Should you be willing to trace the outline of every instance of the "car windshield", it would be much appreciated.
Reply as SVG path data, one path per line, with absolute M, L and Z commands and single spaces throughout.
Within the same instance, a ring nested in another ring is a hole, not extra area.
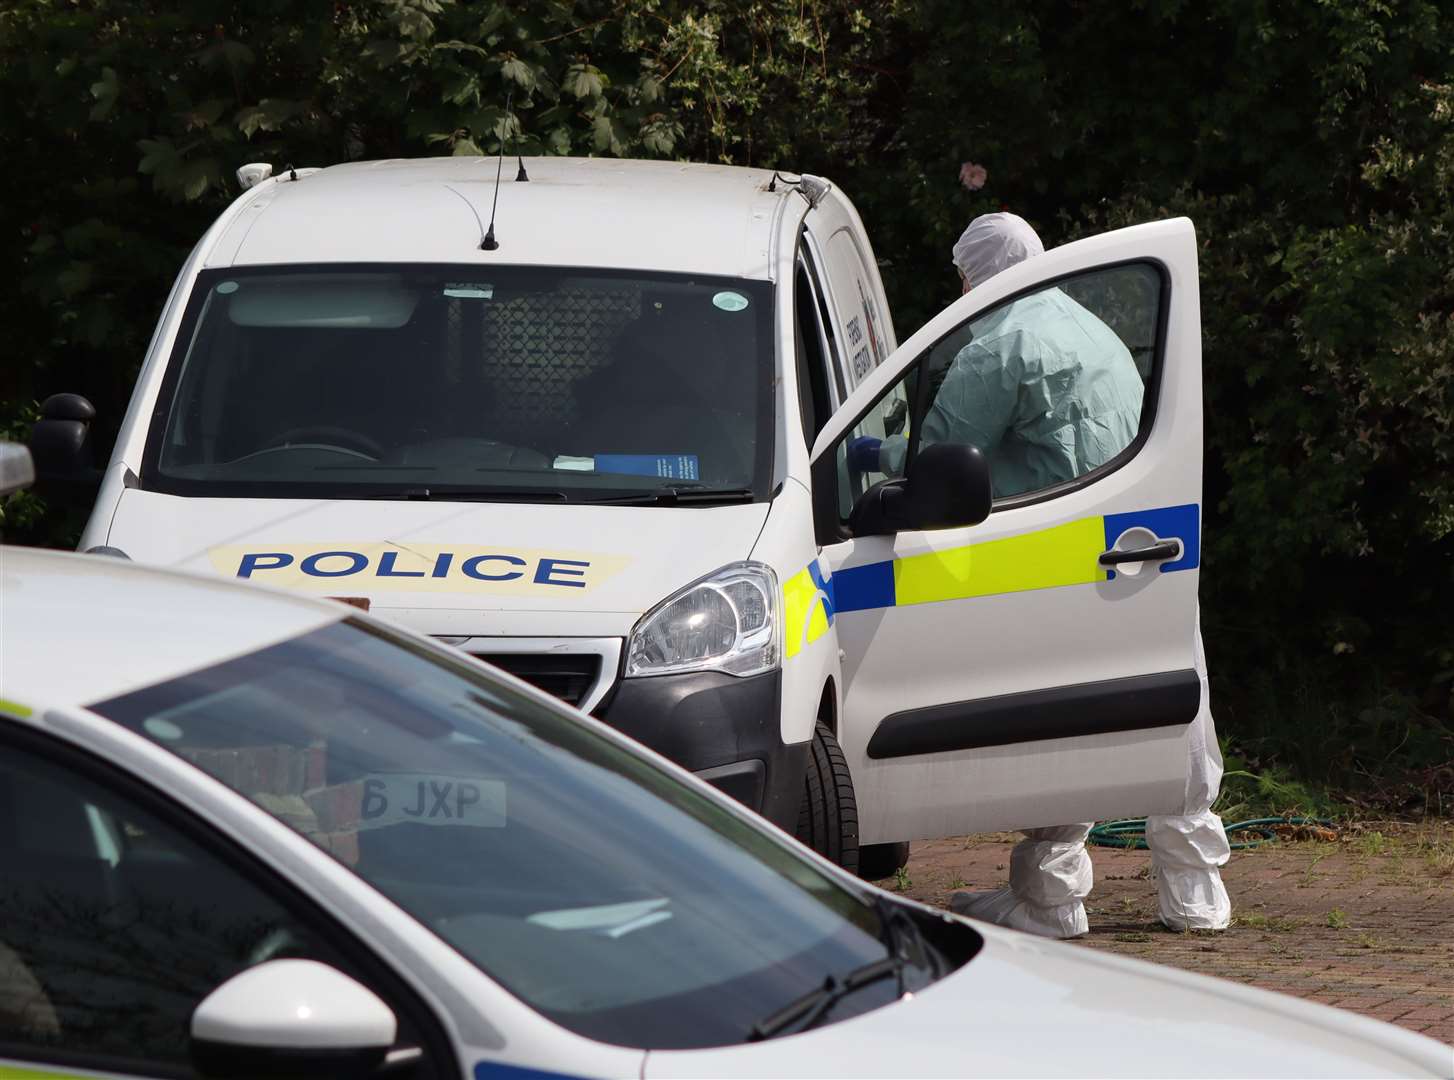
M 888 958 L 886 925 L 870 892 L 844 885 L 782 842 L 564 710 L 503 684 L 484 666 L 352 619 L 92 708 L 201 768 L 308 838 L 407 911 L 529 1005 L 579 1034 L 625 1046 L 686 1048 L 742 1042 L 768 1017 L 839 977 Z M 895 1000 L 895 982 L 885 978 L 841 999 L 824 1019 L 838 1020 Z M 937 961 L 903 983 L 911 990 L 936 975 Z
M 688 490 L 766 498 L 772 461 L 772 292 L 767 282 L 608 271 L 517 267 L 368 265 L 241 268 L 205 271 L 197 279 L 162 388 L 142 470 L 142 486 L 172 494 L 312 498 L 498 498 L 514 501 L 574 501 Z

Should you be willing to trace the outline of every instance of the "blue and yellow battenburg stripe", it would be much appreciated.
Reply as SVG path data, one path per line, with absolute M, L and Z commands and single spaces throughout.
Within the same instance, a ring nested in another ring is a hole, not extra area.
M 1200 551 L 1199 505 L 1183 505 L 1085 518 L 1019 535 L 841 569 L 824 581 L 815 562 L 784 584 L 788 658 L 826 632 L 836 614 L 1049 588 L 1103 582 L 1116 576 L 1097 561 L 1127 529 L 1141 527 L 1161 538 L 1178 538 L 1183 544 L 1182 556 L 1159 565 L 1162 573 L 1198 568 Z
M 804 645 L 812 643 L 828 631 L 835 617 L 834 578 L 823 576 L 816 560 L 784 582 L 784 626 L 786 630 L 785 657 L 790 658 L 798 653 Z

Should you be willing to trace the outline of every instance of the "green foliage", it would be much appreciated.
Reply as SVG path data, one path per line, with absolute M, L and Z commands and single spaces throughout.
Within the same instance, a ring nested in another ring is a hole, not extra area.
M 1252 762 L 1224 745 L 1224 771 L 1220 795 L 1213 809 L 1229 824 L 1260 818 L 1282 817 L 1339 818 L 1350 816 L 1355 808 L 1335 800 L 1322 787 L 1301 781 L 1285 766 L 1272 762 L 1261 764 Z
M 157 314 L 188 249 L 230 198 L 233 169 L 249 160 L 310 165 L 380 157 L 497 152 L 675 157 L 825 173 L 852 193 L 876 241 L 901 338 L 958 293 L 947 250 L 971 215 L 1004 207 L 1025 214 L 1052 245 L 1104 228 L 1183 212 L 1201 235 L 1207 439 L 1204 606 L 1220 724 L 1258 754 L 1324 779 L 1375 773 L 1391 763 L 1436 771 L 1454 752 L 1454 224 L 1454 16 L 1440 0 L 1324 0 L 1316 5 L 1234 0 L 966 5 L 955 0 L 815 0 L 774 6 L 757 0 L 552 0 L 524 5 L 458 0 L 11 0 L 0 12 L 0 246 L 12 274 L 0 300 L 5 337 L 0 424 L 15 426 L 43 396 L 62 389 L 84 392 L 99 405 L 98 450 L 114 435 Z M 10 535 L 54 542 L 74 526 L 33 503 L 6 509 Z M 983 165 L 989 180 L 971 191 L 959 179 L 963 163 Z

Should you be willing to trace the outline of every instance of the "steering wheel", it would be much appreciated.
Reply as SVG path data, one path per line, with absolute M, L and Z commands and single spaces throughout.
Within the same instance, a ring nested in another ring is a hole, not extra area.
M 303 443 L 316 443 L 352 452 L 377 461 L 385 455 L 385 448 L 370 436 L 342 427 L 326 425 L 309 425 L 290 429 L 278 435 L 264 450 L 280 449 L 290 444 Z

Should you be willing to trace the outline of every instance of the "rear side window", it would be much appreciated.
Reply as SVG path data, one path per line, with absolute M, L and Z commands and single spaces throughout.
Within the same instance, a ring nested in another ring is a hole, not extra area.
M 801 260 L 796 273 L 794 294 L 799 400 L 804 437 L 810 448 L 834 408 L 829 394 L 828 371 L 834 364 L 829 348 L 827 334 L 821 321 L 818 300 L 806 266 Z

